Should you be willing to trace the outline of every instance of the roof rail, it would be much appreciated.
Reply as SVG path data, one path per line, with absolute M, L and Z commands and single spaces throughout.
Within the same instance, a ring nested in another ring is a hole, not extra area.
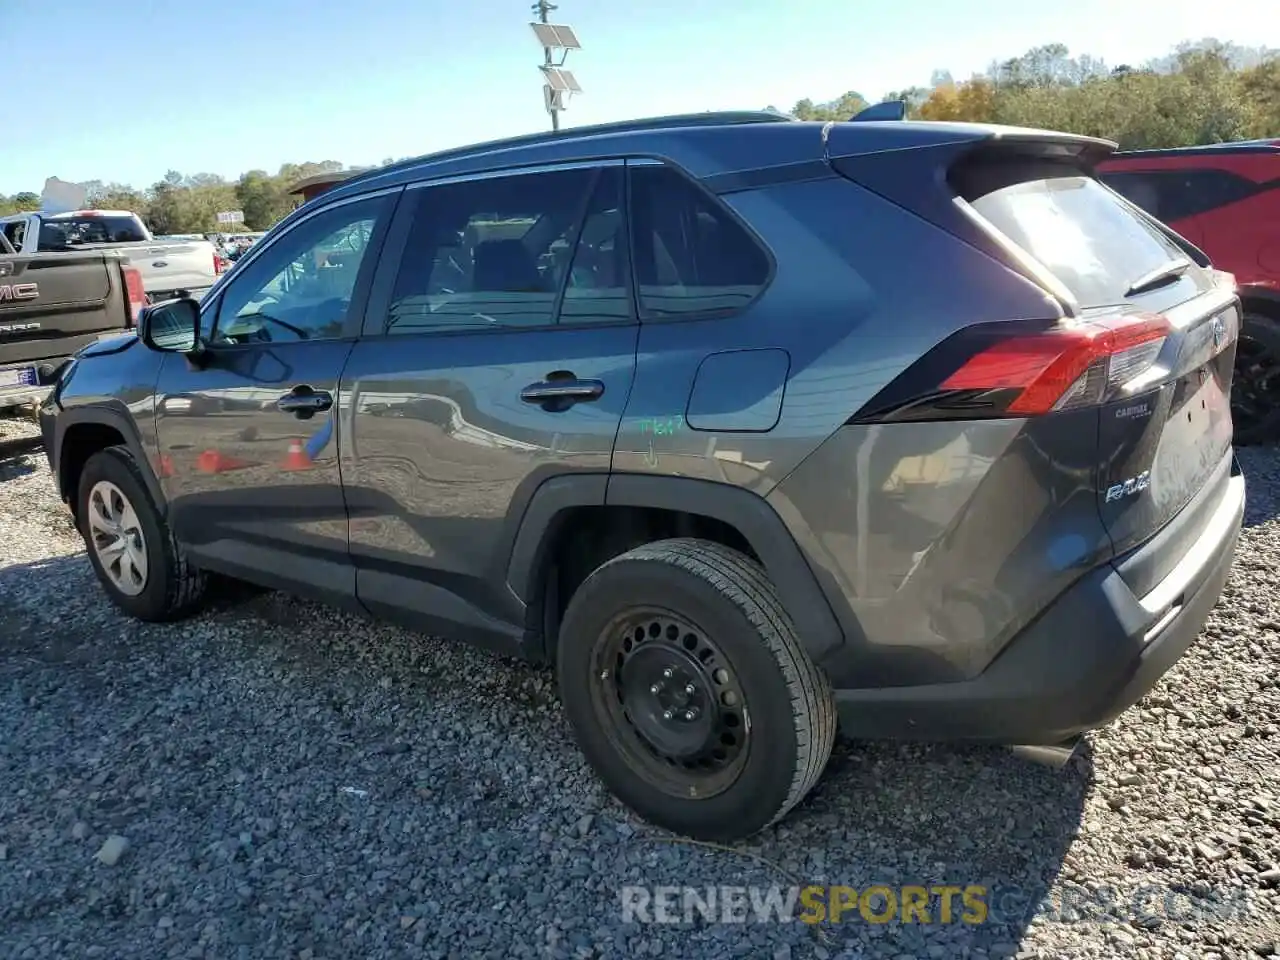
M 384 174 L 409 169 L 424 163 L 483 154 L 491 151 L 609 134 L 681 128 L 761 123 L 797 122 L 794 117 L 769 111 L 712 111 L 612 122 L 537 133 L 476 143 L 422 155 L 360 172 L 340 182 L 342 187 Z
M 887 121 L 901 121 L 906 119 L 908 106 L 906 100 L 891 100 L 869 106 L 850 118 L 850 122 Z
M 1251 153 L 1272 154 L 1280 150 L 1280 139 L 1257 139 L 1253 140 L 1230 141 L 1210 144 L 1175 147 L 1125 150 L 1116 151 L 1115 157 L 1147 157 L 1170 156 L 1208 155 L 1236 152 L 1241 153 Z

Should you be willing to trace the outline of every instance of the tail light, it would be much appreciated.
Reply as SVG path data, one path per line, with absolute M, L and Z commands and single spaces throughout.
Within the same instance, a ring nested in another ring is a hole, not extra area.
M 140 313 L 146 305 L 146 295 L 144 289 L 142 274 L 137 268 L 125 265 L 122 269 L 130 308 L 131 320 L 136 322 Z
M 960 331 L 898 377 L 852 419 L 857 423 L 883 420 L 1024 417 L 1101 404 L 1125 388 L 1132 388 L 1151 373 L 1171 328 L 1166 317 L 1148 314 L 1126 314 L 1033 330 L 1018 322 L 982 324 Z

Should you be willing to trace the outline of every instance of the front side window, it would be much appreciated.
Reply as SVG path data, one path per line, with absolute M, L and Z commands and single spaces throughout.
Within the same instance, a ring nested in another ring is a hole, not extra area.
M 597 283 L 614 283 L 615 275 L 595 272 L 595 261 L 586 256 L 575 257 L 575 244 L 597 177 L 597 170 L 575 169 L 480 179 L 417 189 L 406 200 L 415 204 L 412 223 L 390 302 L 387 334 L 410 334 L 431 331 L 537 327 L 554 324 L 560 291 L 566 286 L 588 288 Z
M 342 338 L 358 277 L 376 227 L 387 206 L 383 196 L 341 205 L 307 219 L 287 231 L 229 283 L 219 305 L 213 343 L 231 344 Z
M 631 169 L 631 202 L 635 264 L 640 304 L 643 316 L 659 318 L 740 310 L 755 298 L 767 283 L 771 268 L 767 254 L 742 225 L 699 187 L 670 167 L 645 164 Z

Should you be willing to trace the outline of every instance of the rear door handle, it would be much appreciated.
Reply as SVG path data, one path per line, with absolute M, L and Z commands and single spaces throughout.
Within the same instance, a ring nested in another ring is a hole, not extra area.
M 333 404 L 332 394 L 326 391 L 318 391 L 306 385 L 299 385 L 276 401 L 277 408 L 283 412 L 291 413 L 300 419 L 308 419 L 318 412 L 329 410 Z
M 604 383 L 598 380 L 570 378 L 540 381 L 526 386 L 520 393 L 521 401 L 533 404 L 540 404 L 546 407 L 563 407 L 579 402 L 587 402 L 596 400 L 603 395 L 605 388 Z

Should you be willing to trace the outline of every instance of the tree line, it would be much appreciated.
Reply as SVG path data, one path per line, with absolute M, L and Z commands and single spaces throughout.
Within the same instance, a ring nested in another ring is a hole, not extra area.
M 1116 141 L 1122 149 L 1154 149 L 1280 136 L 1280 49 L 1242 47 L 1210 39 L 1182 44 L 1167 56 L 1140 66 L 1124 64 L 1112 67 L 1089 55 L 1073 57 L 1063 44 L 1044 45 L 959 82 L 943 70 L 935 73 L 930 86 L 889 92 L 881 99 L 906 101 L 909 117 L 926 120 L 984 122 L 1059 130 Z M 791 113 L 801 119 L 845 121 L 869 104 L 860 93 L 852 91 L 833 101 L 817 104 L 807 99 L 797 102 Z
M 210 233 L 232 229 L 217 223 L 216 216 L 219 212 L 240 210 L 244 215 L 243 230 L 266 230 L 298 205 L 301 199 L 288 191 L 302 179 L 319 174 L 342 171 L 347 168 L 339 161 L 284 163 L 274 175 L 263 170 L 250 170 L 232 182 L 216 174 L 202 173 L 188 176 L 176 171 L 169 171 L 164 178 L 146 189 L 137 189 L 129 185 L 91 181 L 85 184 L 87 208 L 125 210 L 137 212 L 155 235 Z M 40 208 L 39 195 L 33 191 L 7 196 L 0 195 L 0 215 Z
M 1171 147 L 1280 136 L 1280 50 L 1242 47 L 1210 39 L 1182 44 L 1166 56 L 1146 64 L 1110 66 L 1090 55 L 1073 56 L 1063 44 L 1044 45 L 959 82 L 944 70 L 935 73 L 929 86 L 889 92 L 882 99 L 905 100 L 909 117 L 928 120 L 988 122 L 1067 131 L 1117 141 L 1124 150 Z M 155 234 L 216 232 L 219 228 L 215 216 L 220 211 L 243 210 L 246 230 L 266 230 L 299 202 L 287 191 L 303 177 L 346 169 L 340 161 L 283 164 L 275 174 L 251 169 L 232 182 L 209 172 L 186 176 L 174 170 L 145 190 L 117 183 L 89 182 L 87 203 L 96 208 L 132 210 L 140 214 Z M 804 120 L 847 120 L 869 104 L 860 93 L 851 91 L 828 103 L 799 100 L 790 113 Z M 0 197 L 0 215 L 39 208 L 39 197 L 34 191 Z

